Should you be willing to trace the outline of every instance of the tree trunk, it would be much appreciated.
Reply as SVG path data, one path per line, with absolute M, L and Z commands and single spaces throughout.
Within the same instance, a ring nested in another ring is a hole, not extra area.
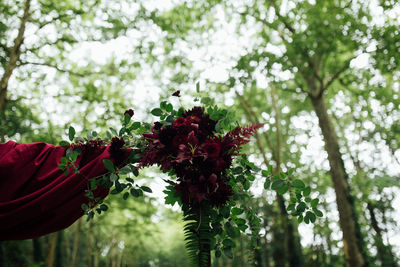
M 21 46 L 23 42 L 26 25 L 29 19 L 30 4 L 31 0 L 26 0 L 25 2 L 24 11 L 18 31 L 17 37 L 15 38 L 13 47 L 9 48 L 9 59 L 5 67 L 3 75 L 0 80 L 0 130 L 1 128 L 0 138 L 3 143 L 5 140 L 5 128 L 6 121 L 5 114 L 7 102 L 7 93 L 8 83 L 11 76 L 13 72 L 17 66 L 17 63 L 20 58 L 21 52 Z
M 88 225 L 87 238 L 87 256 L 88 260 L 87 262 L 87 266 L 90 267 L 93 265 L 92 260 L 93 259 L 92 252 L 92 238 L 93 240 L 92 233 L 92 221 L 90 221 Z
M 394 258 L 394 256 L 391 251 L 390 246 L 386 246 L 383 242 L 382 231 L 376 219 L 375 212 L 375 208 L 371 202 L 367 202 L 367 208 L 369 212 L 371 219 L 371 225 L 373 229 L 374 229 L 376 233 L 375 240 L 379 259 L 381 260 L 382 267 L 397 267 L 396 261 Z
M 338 139 L 329 116 L 327 112 L 327 108 L 325 104 L 323 94 L 321 93 L 316 96 L 310 95 L 311 101 L 319 121 L 319 125 L 321 129 L 330 166 L 330 172 L 336 195 L 339 214 L 339 221 L 343 233 L 344 249 L 347 266 L 356 267 L 366 266 L 366 263 L 362 248 L 362 241 L 356 217 L 353 200 L 350 192 L 350 188 L 347 180 L 347 176 L 339 148 Z
M 58 237 L 58 233 L 57 232 L 49 235 L 49 240 L 48 251 L 45 263 L 45 267 L 53 267 L 55 256 L 55 251 Z
M 77 261 L 78 251 L 80 243 L 80 238 L 82 233 L 81 229 L 82 219 L 79 219 L 77 223 L 76 222 L 76 227 L 74 235 L 74 240 L 72 254 L 71 266 L 76 266 Z
M 298 232 L 298 228 L 288 217 L 283 198 L 280 194 L 276 194 L 278 207 L 280 211 L 280 217 L 283 225 L 284 233 L 284 240 L 275 240 L 276 242 L 283 241 L 283 247 L 279 246 L 284 250 L 284 254 L 289 256 L 283 258 L 288 260 L 289 266 L 294 267 L 298 267 L 303 266 L 303 257 L 301 247 L 300 239 L 295 237 Z M 272 153 L 272 158 L 275 162 L 276 165 L 274 171 L 274 175 L 279 175 L 281 170 L 280 164 L 282 163 L 281 158 L 282 151 L 281 140 L 281 124 L 280 111 L 278 107 L 276 90 L 273 84 L 271 84 L 271 92 L 272 106 L 275 113 L 276 141 L 276 145 L 274 147 L 266 134 L 264 137 Z M 252 108 L 250 103 L 240 94 L 236 93 L 236 94 L 245 113 L 247 118 L 254 123 L 258 123 L 258 119 L 257 115 Z M 255 136 L 258 149 L 262 155 L 265 165 L 268 166 L 269 164 L 261 139 L 257 132 L 256 132 Z M 275 260 L 276 261 L 279 253 L 274 250 Z
M 5 266 L 5 259 L 4 246 L 4 244 L 3 246 L 4 242 L 0 242 L 0 266 Z
M 33 257 L 34 263 L 43 263 L 45 259 L 44 260 L 43 247 L 43 243 L 41 238 L 34 238 L 33 240 L 32 238 L 33 248 Z
M 55 253 L 56 257 L 54 266 L 57 267 L 62 267 L 66 266 L 66 260 L 65 239 L 64 230 L 62 230 L 58 232 L 58 235 L 56 249 Z

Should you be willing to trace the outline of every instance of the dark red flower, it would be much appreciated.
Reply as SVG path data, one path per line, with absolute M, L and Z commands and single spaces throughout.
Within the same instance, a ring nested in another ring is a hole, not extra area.
M 179 97 L 180 97 L 180 91 L 178 90 L 172 94 L 172 96 Z
M 125 142 L 122 137 L 118 138 L 119 137 L 113 137 L 111 143 L 109 150 L 110 153 L 113 158 L 117 159 L 124 155 L 124 151 L 122 148 L 125 144 Z
M 183 113 L 183 116 L 186 117 L 194 116 L 200 118 L 202 118 L 204 114 L 204 108 L 202 107 L 195 107 Z
M 166 127 L 161 129 L 159 133 L 159 139 L 163 145 L 169 146 L 172 145 L 172 141 L 174 137 L 175 137 L 177 133 L 175 129 L 170 126 L 168 126 Z
M 185 119 L 190 123 L 194 123 L 196 124 L 200 122 L 201 121 L 200 118 L 193 115 L 190 116 Z
M 186 124 L 186 119 L 184 118 L 179 118 L 177 119 L 173 122 L 173 126 L 178 127 L 180 127 Z
M 221 149 L 221 144 L 213 140 L 206 140 L 204 144 L 202 146 L 202 150 L 205 154 L 205 156 L 206 158 L 215 159 L 219 157 Z
M 225 204 L 233 194 L 233 192 L 232 188 L 223 181 L 221 181 L 217 190 L 209 195 L 209 198 L 211 205 L 216 206 L 221 206 Z
M 157 131 L 159 131 L 161 129 L 162 125 L 163 124 L 159 122 L 155 122 L 152 127 L 152 132 Z
M 173 141 L 172 142 L 174 147 L 178 148 L 180 144 L 183 144 L 187 142 L 187 136 L 183 135 L 176 135 L 173 139 Z
M 127 114 L 131 117 L 134 115 L 134 110 L 133 109 L 129 109 L 125 111 L 124 114 L 124 115 Z

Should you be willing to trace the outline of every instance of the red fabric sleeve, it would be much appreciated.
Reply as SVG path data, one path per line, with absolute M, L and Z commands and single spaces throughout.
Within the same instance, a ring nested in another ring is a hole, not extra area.
M 21 144 L 10 141 L 5 144 L 0 144 L 0 241 L 7 240 L 15 240 L 33 238 L 63 229 L 69 226 L 84 214 L 81 208 L 82 203 L 87 203 L 88 199 L 84 195 L 87 188 L 87 177 L 95 177 L 104 174 L 106 170 L 102 162 L 105 158 L 112 160 L 109 151 L 109 147 L 100 147 L 94 151 L 92 150 L 88 153 L 83 152 L 78 158 L 80 172 L 85 175 L 69 173 L 66 177 L 58 167 L 61 159 L 65 154 L 65 148 L 44 143 L 31 143 Z M 97 189 L 95 195 L 102 198 L 106 197 L 109 191 L 108 189 Z M 113 162 L 119 166 L 121 162 Z

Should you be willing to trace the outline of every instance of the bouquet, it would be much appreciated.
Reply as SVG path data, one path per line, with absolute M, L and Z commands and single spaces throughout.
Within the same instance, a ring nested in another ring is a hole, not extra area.
M 260 221 L 256 213 L 244 204 L 253 197 L 249 191 L 251 182 L 260 176 L 265 179 L 264 188 L 271 188 L 281 194 L 289 192 L 291 196 L 288 208 L 301 221 L 314 222 L 316 217 L 323 214 L 315 207 L 318 201 L 309 199 L 310 188 L 305 186 L 303 182 L 297 179 L 291 179 L 289 173 L 273 174 L 272 167 L 262 170 L 249 161 L 247 156 L 241 152 L 242 146 L 250 141 L 250 137 L 264 124 L 254 124 L 246 126 L 238 126 L 233 113 L 211 104 L 211 99 L 207 97 L 201 100 L 201 105 L 188 109 L 180 108 L 175 110 L 172 104 L 165 101 L 161 102 L 159 107 L 150 112 L 159 119 L 152 124 L 132 120 L 135 112 L 131 109 L 125 111 L 120 131 L 110 128 L 105 139 L 98 138 L 96 133 L 89 131 L 87 138 L 74 137 L 76 131 L 71 127 L 69 133 L 71 143 L 63 141 L 62 145 L 69 147 L 66 157 L 59 167 L 67 172 L 71 170 L 79 173 L 79 167 L 74 163 L 79 153 L 105 145 L 110 145 L 109 149 L 111 156 L 121 162 L 121 158 L 126 158 L 121 166 L 114 166 L 113 160 L 104 160 L 104 165 L 109 172 L 103 176 L 91 178 L 87 192 L 88 202 L 81 205 L 90 220 L 96 212 L 100 214 L 109 208 L 101 199 L 95 197 L 95 190 L 99 187 L 111 188 L 111 194 L 122 194 L 123 198 L 140 197 L 145 192 L 151 192 L 150 187 L 136 185 L 132 176 L 138 176 L 139 170 L 147 166 L 156 165 L 170 177 L 167 181 L 165 204 L 178 204 L 182 208 L 185 224 L 184 229 L 187 252 L 194 266 L 211 266 L 211 250 L 217 258 L 223 254 L 230 258 L 234 257 L 231 249 L 235 247 L 235 238 L 244 233 L 250 237 L 249 261 L 251 261 L 258 242 Z M 179 91 L 172 96 L 179 97 Z

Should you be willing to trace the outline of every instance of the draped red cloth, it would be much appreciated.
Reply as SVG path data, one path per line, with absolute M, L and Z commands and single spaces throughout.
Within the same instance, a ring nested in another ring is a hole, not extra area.
M 117 162 L 110 156 L 109 147 L 101 146 L 89 152 L 84 150 L 77 160 L 80 172 L 85 175 L 69 173 L 66 177 L 58 167 L 61 159 L 65 154 L 65 148 L 44 143 L 29 143 L 21 144 L 11 141 L 0 145 L 0 241 L 7 240 L 17 240 L 37 237 L 63 229 L 69 226 L 84 214 L 81 205 L 89 201 L 84 195 L 88 184 L 87 177 L 94 177 L 99 176 L 107 172 L 103 164 L 103 159 L 110 159 L 118 166 L 121 162 Z M 109 189 L 100 188 L 95 191 L 96 197 L 104 198 L 108 195 Z M 122 162 L 125 157 L 117 159 Z

